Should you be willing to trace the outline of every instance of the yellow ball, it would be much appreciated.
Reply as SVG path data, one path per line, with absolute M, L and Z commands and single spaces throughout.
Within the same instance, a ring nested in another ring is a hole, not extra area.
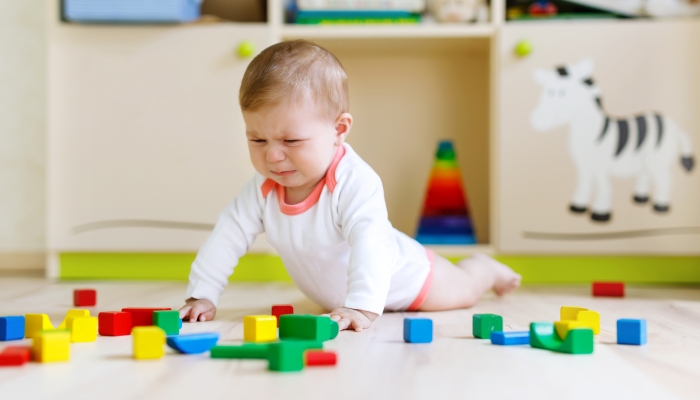
M 255 47 L 252 42 L 248 41 L 244 41 L 239 45 L 238 50 L 238 55 L 243 58 L 247 58 L 251 56 L 255 53 Z
M 526 40 L 522 40 L 516 45 L 515 50 L 514 49 L 516 55 L 520 57 L 524 57 L 528 55 L 532 52 L 533 48 L 532 44 L 530 41 Z

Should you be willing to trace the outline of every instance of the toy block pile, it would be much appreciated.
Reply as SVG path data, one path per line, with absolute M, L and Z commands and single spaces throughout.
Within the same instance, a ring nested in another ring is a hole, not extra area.
M 268 361 L 268 369 L 272 371 L 284 372 L 301 371 L 306 366 L 322 366 L 337 365 L 337 355 L 333 352 L 323 351 L 324 342 L 335 338 L 339 331 L 339 324 L 326 316 L 317 316 L 293 314 L 293 309 L 291 305 L 273 305 L 271 315 L 253 315 L 244 317 L 244 345 L 216 345 L 211 350 L 211 357 L 219 359 L 262 359 Z
M 600 333 L 600 314 L 595 311 L 579 307 L 563 306 L 560 310 L 560 321 L 553 322 L 531 322 L 529 331 L 517 331 L 507 332 L 503 330 L 503 320 L 501 316 L 493 314 L 474 314 L 472 320 L 474 338 L 490 339 L 492 344 L 505 346 L 514 345 L 529 345 L 535 348 L 570 354 L 592 354 L 594 349 L 594 336 Z M 617 323 L 617 344 L 643 345 L 647 343 L 646 320 L 630 319 L 619 319 Z

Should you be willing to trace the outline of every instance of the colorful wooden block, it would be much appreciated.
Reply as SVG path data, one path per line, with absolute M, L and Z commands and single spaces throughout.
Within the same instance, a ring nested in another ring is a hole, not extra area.
M 647 342 L 647 321 L 644 319 L 619 319 L 617 322 L 617 344 L 634 345 L 645 345 Z
M 70 358 L 70 332 L 65 330 L 51 330 L 37 333 L 33 338 L 32 351 L 32 357 L 34 361 L 41 362 L 53 362 L 68 361 Z
M 596 297 L 624 297 L 625 287 L 624 282 L 593 282 L 592 287 L 592 295 Z
M 0 318 L 0 341 L 5 341 L 20 340 L 24 338 L 25 332 L 25 316 L 4 316 Z
M 473 314 L 473 336 L 476 338 L 486 339 L 490 339 L 491 332 L 496 331 L 503 331 L 503 320 L 501 316 L 494 314 Z
M 559 337 L 555 331 L 553 323 L 547 322 L 535 322 L 530 325 L 530 344 L 532 347 L 570 354 L 589 354 L 593 353 L 594 346 L 592 329 L 588 328 L 575 328 L 570 330 L 563 342 Z
M 31 360 L 31 347 L 25 346 L 6 346 L 0 353 L 0 366 L 19 366 L 23 365 Z
M 100 312 L 98 315 L 98 328 L 100 336 L 125 336 L 131 334 L 132 326 L 132 315 L 131 313 L 115 311 L 110 311 L 108 312 Z
M 292 305 L 286 304 L 277 304 L 272 306 L 271 314 L 277 318 L 277 326 L 279 326 L 279 317 L 282 315 L 294 314 L 294 309 Z
M 577 320 L 578 316 L 579 311 L 586 311 L 589 309 L 585 308 L 572 306 L 562 306 L 560 309 L 560 320 Z
M 46 314 L 25 314 L 25 338 L 34 338 L 38 336 L 40 332 L 44 331 L 53 330 L 54 328 Z
M 98 317 L 83 316 L 85 317 L 72 317 L 68 318 L 67 327 L 71 334 L 71 342 L 92 342 L 96 341 L 98 329 Z
M 492 331 L 490 337 L 491 343 L 495 345 L 528 345 L 530 342 L 530 335 L 529 331 L 513 331 L 509 332 L 497 331 Z
M 269 364 L 268 369 L 273 371 L 286 372 L 301 371 L 304 366 L 304 351 L 311 349 L 322 349 L 324 343 L 313 341 L 283 341 L 269 344 L 268 355 Z
M 169 336 L 166 341 L 168 346 L 181 353 L 186 354 L 200 354 L 210 350 L 215 346 L 221 334 L 214 332 L 208 333 L 200 333 L 181 335 Z
M 312 350 L 308 350 L 304 353 L 305 365 L 308 366 L 328 366 L 337 364 L 337 355 L 335 352 L 325 351 Z
M 222 345 L 214 346 L 211 350 L 211 358 L 249 359 L 268 359 L 269 348 L 269 344 L 265 343 L 261 344 L 253 343 L 248 343 L 241 345 Z
M 327 316 L 300 315 L 298 314 L 287 314 L 279 317 L 279 336 L 280 340 L 300 340 L 323 341 L 333 339 L 338 335 L 339 327 L 337 322 L 333 321 Z
M 134 358 L 138 360 L 158 359 L 164 356 L 164 347 L 166 340 L 165 332 L 160 328 L 156 326 L 141 326 L 132 328 L 133 346 L 133 350 Z
M 427 318 L 408 317 L 404 319 L 404 327 L 403 325 L 404 332 L 403 336 L 405 342 L 412 343 L 428 343 L 432 342 L 433 336 L 433 324 L 432 320 Z
M 96 301 L 97 297 L 96 290 L 92 289 L 76 289 L 73 296 L 74 302 L 74 306 L 79 307 L 91 307 L 96 305 Z
M 178 335 L 181 321 L 179 317 L 179 311 L 175 310 L 157 310 L 153 312 L 153 325 L 158 326 L 166 332 L 166 335 Z
M 143 326 L 153 326 L 153 312 L 161 310 L 171 310 L 171 308 L 159 308 L 137 307 L 130 307 L 128 308 L 124 308 L 120 311 L 130 313 L 131 317 L 132 327 Z
M 245 316 L 243 321 L 244 323 L 244 341 L 256 343 L 271 342 L 277 340 L 277 318 L 271 315 L 253 315 L 249 316 Z
M 58 329 L 62 330 L 67 328 L 67 322 L 69 318 L 80 317 L 86 317 L 90 316 L 90 312 L 89 310 L 79 309 L 70 309 L 66 314 L 66 315 L 61 323 L 57 329 Z
M 595 335 L 600 334 L 600 315 L 598 312 L 584 308 L 568 306 L 563 306 L 560 310 L 560 315 L 561 321 L 555 322 L 555 328 L 561 340 L 563 340 L 567 335 L 569 330 L 578 327 L 588 327 L 592 329 Z

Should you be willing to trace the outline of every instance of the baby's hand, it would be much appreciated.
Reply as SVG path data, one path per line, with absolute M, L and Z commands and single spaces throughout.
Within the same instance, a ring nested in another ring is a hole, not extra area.
M 213 320 L 216 313 L 216 307 L 210 300 L 189 298 L 191 299 L 186 300 L 186 305 L 180 309 L 180 318 L 186 321 L 192 322 L 201 321 Z
M 359 332 L 370 327 L 372 323 L 378 316 L 378 314 L 366 311 L 346 308 L 337 308 L 330 313 L 331 320 L 338 322 L 339 328 L 341 330 L 345 330 L 351 328 L 358 332 Z

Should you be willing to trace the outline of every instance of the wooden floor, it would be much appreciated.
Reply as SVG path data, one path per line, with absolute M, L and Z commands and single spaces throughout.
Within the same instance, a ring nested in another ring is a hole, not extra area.
M 178 399 L 483 399 L 645 399 L 700 398 L 700 288 L 629 288 L 626 299 L 591 298 L 587 287 L 537 287 L 529 286 L 503 299 L 488 297 L 473 309 L 422 314 L 435 322 L 435 338 L 432 344 L 413 345 L 402 342 L 402 320 L 406 313 L 388 313 L 377 320 L 371 329 L 362 333 L 344 332 L 325 346 L 339 353 L 338 367 L 309 368 L 299 373 L 273 373 L 267 371 L 265 361 L 213 360 L 206 355 L 186 356 L 169 352 L 162 360 L 138 361 L 131 359 L 131 337 L 99 337 L 96 343 L 71 344 L 71 362 L 44 364 L 32 363 L 19 368 L 0 367 L 0 398 Z M 72 289 L 90 287 L 98 289 L 98 306 L 92 312 L 120 309 L 127 306 L 181 306 L 185 283 L 121 282 L 50 282 L 40 278 L 0 277 L 0 315 L 48 313 L 55 326 L 60 323 L 66 310 L 72 307 Z M 495 313 L 503 315 L 507 330 L 523 330 L 533 321 L 554 321 L 562 304 L 591 308 L 601 313 L 602 330 L 596 341 L 594 354 L 573 356 L 534 349 L 528 346 L 508 347 L 495 346 L 471 336 L 471 314 L 476 313 Z M 216 331 L 221 333 L 223 342 L 240 342 L 242 338 L 242 319 L 245 315 L 267 313 L 272 303 L 292 303 L 300 314 L 322 312 L 292 286 L 284 284 L 238 284 L 228 288 L 221 301 L 216 321 L 184 325 L 182 332 Z M 645 347 L 615 345 L 615 320 L 623 317 L 648 319 L 649 344 Z

